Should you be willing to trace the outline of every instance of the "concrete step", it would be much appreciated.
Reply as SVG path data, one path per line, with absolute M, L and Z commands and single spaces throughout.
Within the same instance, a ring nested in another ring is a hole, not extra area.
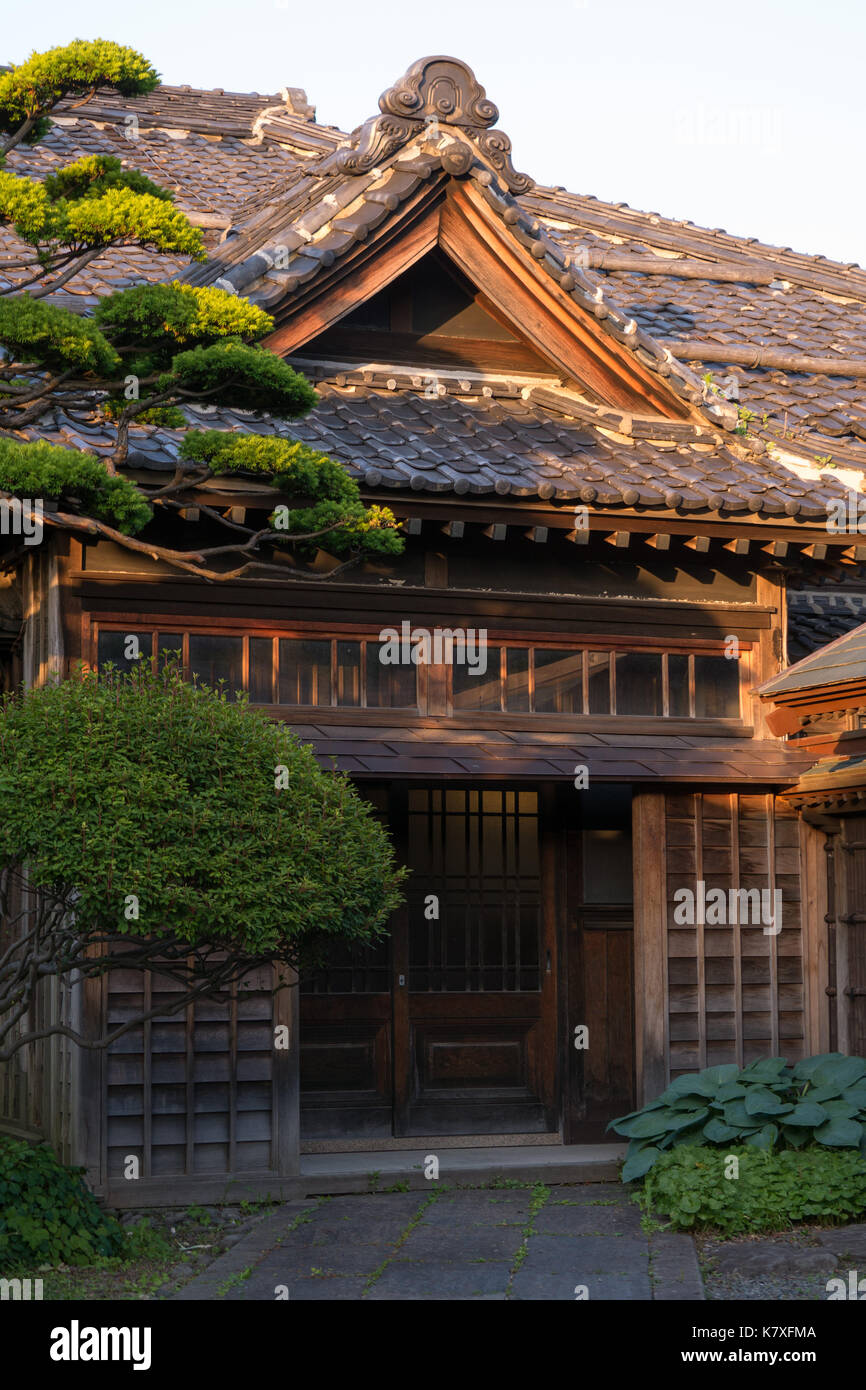
M 445 1185 L 468 1186 L 511 1182 L 552 1184 L 617 1181 L 626 1144 L 589 1144 L 585 1145 L 523 1145 L 512 1147 L 442 1148 L 429 1147 L 415 1150 L 309 1154 L 301 1156 L 300 1190 L 306 1195 L 314 1195 L 395 1190 L 429 1190 L 430 1157 L 438 1159 L 438 1181 Z

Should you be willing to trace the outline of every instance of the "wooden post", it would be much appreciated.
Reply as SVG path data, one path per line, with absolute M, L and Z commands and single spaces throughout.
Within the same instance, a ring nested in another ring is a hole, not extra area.
M 655 1098 L 668 1083 L 667 899 L 665 857 L 665 793 L 635 788 L 633 800 L 634 929 L 635 969 L 635 1017 L 637 1101 L 640 1106 Z
M 299 1052 L 299 988 L 295 972 L 287 972 L 288 985 L 274 996 L 273 1024 L 275 1028 L 285 1026 L 288 1030 L 288 1048 L 273 1046 L 272 1055 L 274 1147 L 274 1169 L 279 1176 L 298 1176 L 300 1172 L 300 1127 L 299 1104 L 300 1085 Z
M 828 910 L 828 890 L 824 832 L 800 817 L 801 892 L 801 923 L 804 981 L 805 1045 L 807 1055 L 830 1052 L 830 1024 L 827 989 L 830 983 L 829 971 Z
M 861 1057 L 866 1049 L 866 910 L 866 817 L 859 815 L 843 816 L 836 859 L 837 965 L 837 995 L 839 1026 L 838 1051 Z

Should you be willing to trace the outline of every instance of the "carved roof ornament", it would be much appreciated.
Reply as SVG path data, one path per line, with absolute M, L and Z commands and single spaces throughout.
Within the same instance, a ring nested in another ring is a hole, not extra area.
M 503 131 L 490 129 L 498 119 L 499 111 L 466 63 L 454 58 L 439 55 L 418 59 L 397 83 L 379 97 L 380 115 L 373 117 L 352 133 L 350 146 L 336 152 L 332 166 L 338 173 L 363 174 L 426 130 L 435 141 L 440 138 L 439 126 L 450 128 L 473 142 L 497 171 L 512 193 L 525 193 L 535 185 L 532 179 L 514 169 L 511 158 L 511 141 Z M 458 154 L 453 137 L 443 164 L 452 173 L 465 172 L 471 162 L 468 153 Z
M 397 83 L 379 97 L 379 107 L 382 112 L 426 122 L 437 119 L 441 122 L 465 127 L 486 128 L 495 124 L 499 115 L 497 106 L 486 97 L 485 90 L 478 82 L 468 65 L 457 59 L 440 55 L 417 60 Z

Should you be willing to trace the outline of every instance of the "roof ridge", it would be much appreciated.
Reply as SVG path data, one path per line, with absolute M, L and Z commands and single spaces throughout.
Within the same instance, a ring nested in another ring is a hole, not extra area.
M 571 214 L 574 221 L 588 230 L 640 232 L 642 240 L 656 244 L 659 249 L 679 251 L 711 262 L 713 257 L 735 265 L 743 262 L 768 263 L 776 267 L 784 266 L 786 272 L 796 279 L 798 270 L 825 278 L 839 277 L 844 283 L 844 289 L 858 298 L 858 291 L 866 297 L 866 270 L 856 262 L 834 261 L 823 255 L 795 251 L 790 247 L 781 247 L 749 237 L 644 210 L 634 209 L 625 204 L 598 199 L 594 195 L 574 193 L 560 186 L 536 186 L 519 200 L 538 215 L 552 217 Z M 543 212 L 545 204 L 554 204 L 554 209 Z

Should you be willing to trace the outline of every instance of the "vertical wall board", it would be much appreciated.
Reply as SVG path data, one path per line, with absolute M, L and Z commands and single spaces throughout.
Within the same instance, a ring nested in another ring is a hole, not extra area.
M 300 1173 L 299 1061 L 299 987 L 293 974 L 291 984 L 277 993 L 274 998 L 274 1027 L 286 1026 L 288 1033 L 288 1049 L 275 1048 L 273 1054 L 273 1094 L 275 1141 L 275 1170 L 282 1176 L 294 1176 Z
M 657 1095 L 666 1085 L 669 1064 L 667 1043 L 668 993 L 666 940 L 667 926 L 665 855 L 665 798 L 663 793 L 636 788 L 633 799 L 635 1012 L 637 1087 L 638 1104 L 646 1103 Z
M 813 971 L 817 945 L 804 921 L 800 884 L 801 837 L 795 813 L 786 803 L 768 793 L 725 793 L 665 793 L 664 842 L 667 914 L 667 1010 L 671 1075 L 729 1062 L 742 1066 L 762 1056 L 784 1055 L 793 1062 L 811 1050 L 814 1036 L 806 993 L 806 972 Z M 781 931 L 773 932 L 776 890 L 782 893 Z M 732 891 L 748 893 L 747 899 L 732 900 Z M 748 909 L 745 922 L 733 918 Z

